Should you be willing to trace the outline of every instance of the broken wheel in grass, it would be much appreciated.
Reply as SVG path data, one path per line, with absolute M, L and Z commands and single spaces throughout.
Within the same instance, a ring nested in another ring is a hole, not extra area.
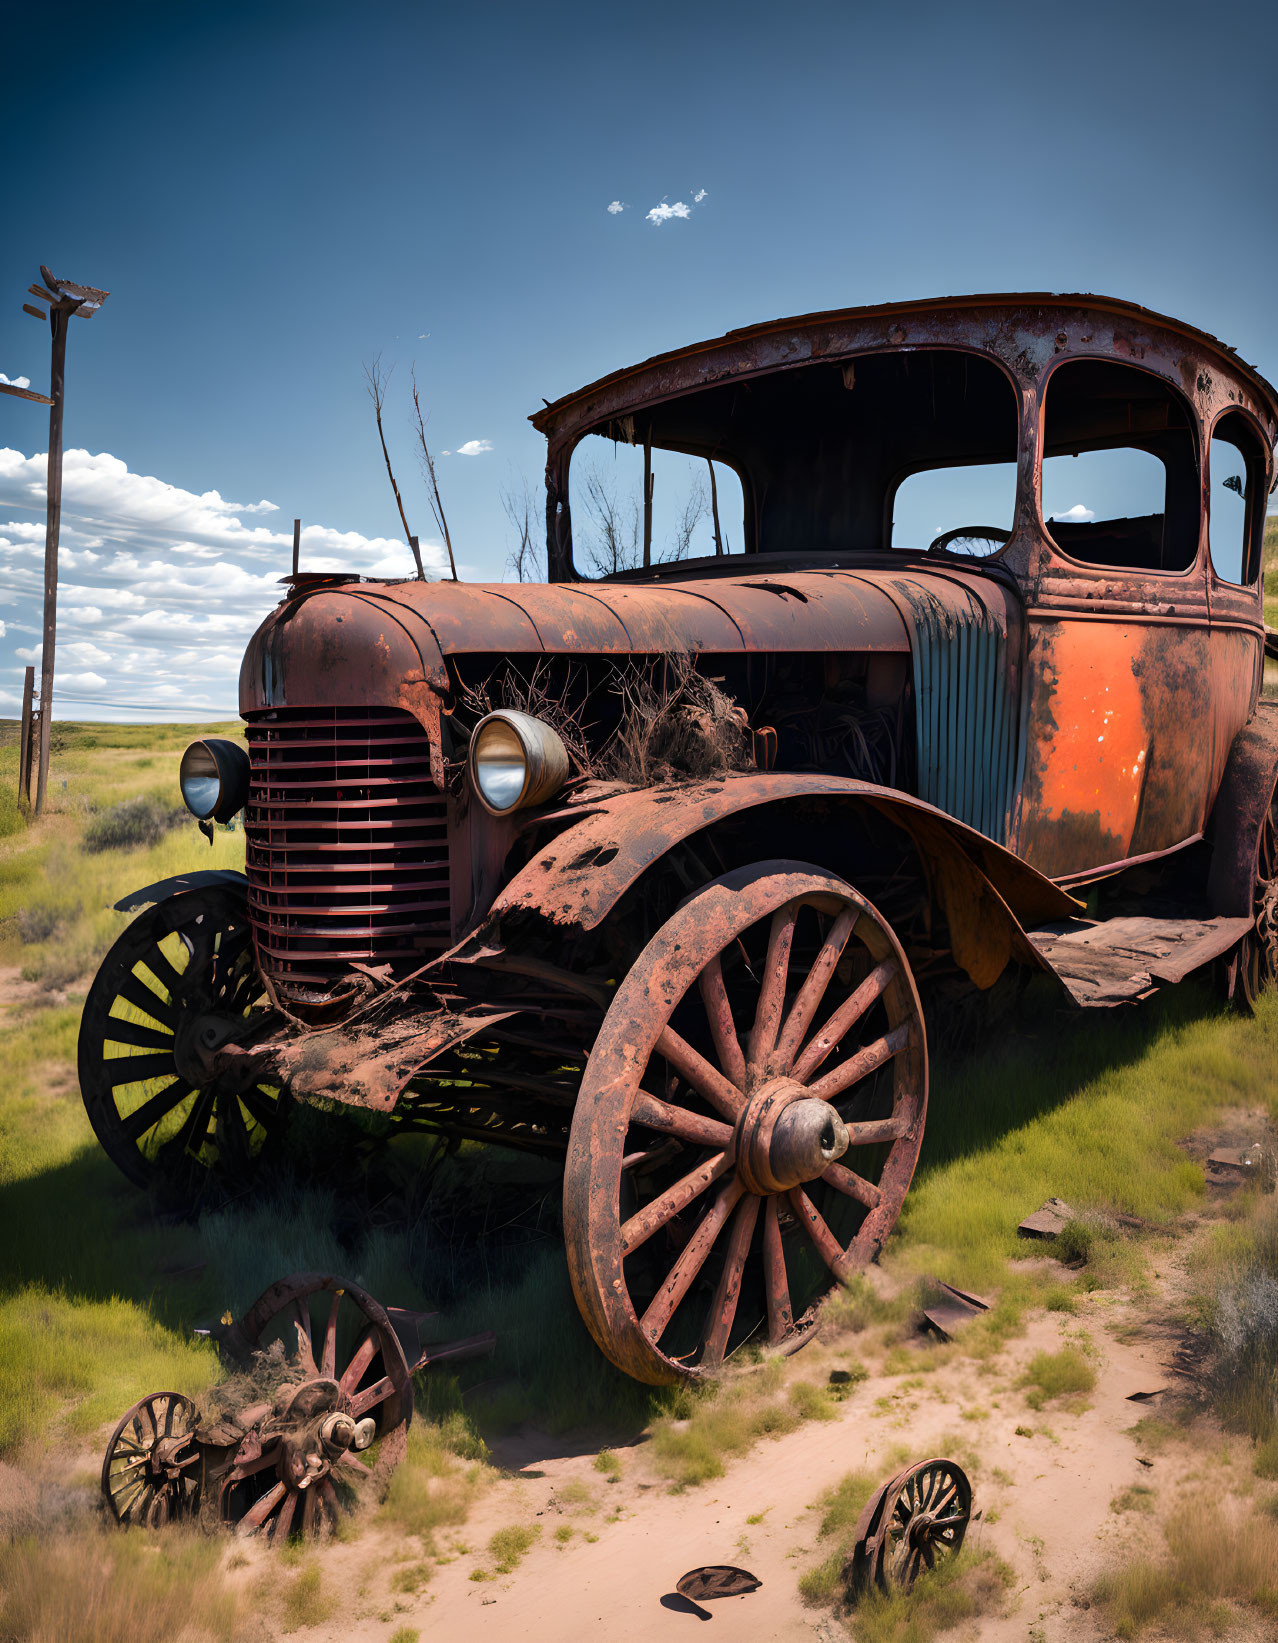
M 224 1467 L 216 1470 L 218 1516 L 241 1536 L 264 1535 L 272 1541 L 322 1534 L 355 1504 L 357 1484 L 374 1477 L 385 1478 L 403 1456 L 412 1409 L 411 1371 L 387 1311 L 361 1288 L 333 1275 L 305 1274 L 288 1277 L 271 1286 L 225 1336 L 224 1348 L 245 1363 L 279 1343 L 285 1358 L 295 1362 L 301 1374 L 279 1390 L 268 1414 L 250 1427 Z M 376 1445 L 373 1467 L 360 1454 Z
M 911 1465 L 885 1484 L 870 1498 L 858 1521 L 853 1550 L 842 1575 L 849 1597 L 858 1598 L 874 1587 L 886 1592 L 911 1588 L 919 1574 L 958 1554 L 971 1515 L 972 1493 L 968 1477 L 957 1464 L 941 1457 Z
M 102 1493 L 113 1516 L 121 1524 L 154 1527 L 189 1516 L 198 1508 L 201 1482 L 201 1454 L 194 1435 L 199 1415 L 193 1402 L 179 1392 L 152 1393 L 135 1403 L 121 1418 L 106 1449 L 101 1474 Z

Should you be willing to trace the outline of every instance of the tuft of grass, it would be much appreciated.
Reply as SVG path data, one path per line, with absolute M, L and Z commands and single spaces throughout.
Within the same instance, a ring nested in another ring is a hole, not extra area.
M 388 1639 L 388 1643 L 419 1643 L 420 1635 L 419 1629 L 401 1625 Z
M 410 1426 L 406 1457 L 393 1473 L 379 1516 L 408 1534 L 419 1535 L 427 1549 L 433 1549 L 435 1529 L 464 1522 L 472 1504 L 486 1486 L 492 1472 L 480 1462 L 463 1463 L 449 1443 L 448 1427 L 418 1419 Z
M 489 1540 L 488 1550 L 494 1560 L 497 1573 L 509 1573 L 516 1567 L 531 1548 L 541 1533 L 541 1525 L 510 1525 L 495 1532 Z
M 324 1590 L 322 1572 L 318 1563 L 312 1563 L 301 1571 L 284 1590 L 282 1604 L 282 1629 L 287 1632 L 318 1625 L 331 1616 L 336 1608 L 336 1599 Z
M 965 1550 L 939 1564 L 936 1570 L 923 1572 L 910 1590 L 885 1594 L 874 1590 L 860 1602 L 851 1617 L 851 1630 L 858 1643 L 930 1643 L 931 1639 L 968 1622 L 1005 1613 L 1016 1577 L 1011 1567 L 987 1548 Z
M 196 1531 L 175 1525 L 159 1538 L 86 1527 L 50 1537 L 17 1539 L 0 1545 L 0 1636 L 23 1643 L 172 1643 L 178 1637 L 234 1643 L 259 1635 L 253 1616 L 241 1612 L 239 1597 L 220 1577 L 221 1543 Z
M 1246 1509 L 1234 1514 L 1206 1497 L 1174 1513 L 1165 1526 L 1166 1552 L 1162 1556 L 1127 1552 L 1122 1566 L 1102 1576 L 1093 1593 L 1117 1637 L 1131 1640 L 1147 1630 L 1174 1620 L 1177 1636 L 1192 1635 L 1213 1622 L 1215 1607 L 1223 1601 L 1236 1603 L 1273 1620 L 1278 1617 L 1278 1538 L 1272 1526 Z
M 799 1588 L 801 1599 L 807 1606 L 828 1606 L 838 1600 L 842 1587 L 842 1571 L 851 1548 L 854 1530 L 862 1510 L 882 1480 L 866 1472 L 854 1472 L 845 1475 L 820 1501 L 822 1516 L 818 1531 L 819 1539 L 834 1542 L 821 1562 L 800 1575 Z
M 1021 1387 L 1030 1388 L 1026 1394 L 1026 1403 L 1038 1411 L 1051 1399 L 1081 1395 L 1094 1389 L 1096 1382 L 1095 1369 L 1075 1347 L 1066 1347 L 1056 1353 L 1040 1352 L 1036 1354 L 1017 1383 Z
M 1200 1287 L 1196 1309 L 1205 1326 L 1209 1352 L 1203 1383 L 1215 1413 L 1227 1427 L 1244 1432 L 1266 1450 L 1265 1466 L 1270 1464 L 1269 1447 L 1278 1435 L 1278 1200 L 1257 1197 L 1244 1221 L 1217 1229 L 1195 1264 Z
M 430 1579 L 433 1573 L 433 1566 L 424 1560 L 401 1567 L 395 1571 L 391 1580 L 391 1590 L 415 1595 Z
M 1114 1497 L 1110 1504 L 1110 1511 L 1119 1514 L 1132 1511 L 1151 1514 L 1154 1508 L 1155 1491 L 1147 1485 L 1133 1485 Z
M 753 1374 L 731 1382 L 719 1382 L 684 1392 L 671 1415 L 660 1418 L 654 1425 L 652 1452 L 659 1471 L 671 1481 L 672 1489 L 679 1490 L 723 1475 L 725 1460 L 747 1451 L 760 1438 L 785 1435 L 809 1418 L 831 1419 L 835 1408 L 825 1389 L 798 1383 L 791 1396 L 779 1396 L 785 1365 L 782 1359 L 773 1359 Z
M 592 1464 L 595 1471 L 610 1476 L 619 1476 L 621 1471 L 620 1461 L 614 1452 L 608 1449 L 603 1449 L 595 1456 Z
M 176 826 L 192 818 L 184 806 L 176 806 L 157 795 L 144 795 L 122 801 L 91 818 L 82 835 L 82 847 L 88 854 L 97 854 L 107 850 L 128 849 L 155 844 Z
M 562 1544 L 566 1544 L 573 1538 L 575 1531 L 572 1525 L 561 1525 L 555 1531 L 554 1539 Z

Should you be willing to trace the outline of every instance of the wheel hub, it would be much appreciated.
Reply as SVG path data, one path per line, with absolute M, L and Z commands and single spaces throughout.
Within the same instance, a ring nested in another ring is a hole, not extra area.
M 762 1196 L 784 1192 L 816 1178 L 843 1155 L 849 1144 L 849 1133 L 835 1109 L 827 1102 L 812 1098 L 804 1085 L 782 1076 L 764 1083 L 748 1098 L 735 1126 L 737 1173 L 749 1191 Z

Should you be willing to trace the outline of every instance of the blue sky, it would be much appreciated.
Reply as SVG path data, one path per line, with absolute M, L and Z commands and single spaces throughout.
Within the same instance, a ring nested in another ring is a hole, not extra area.
M 65 542 L 85 555 L 61 626 L 79 696 L 200 707 L 234 705 L 234 658 L 284 570 L 293 514 L 316 528 L 307 551 L 369 568 L 394 563 L 399 529 L 362 383 L 361 362 L 380 352 L 394 366 L 387 428 L 415 531 L 434 537 L 409 438 L 408 369 L 415 358 L 438 451 L 486 441 L 491 450 L 439 459 L 445 502 L 466 575 L 500 577 L 510 543 L 498 493 L 521 476 L 540 484 L 541 443 L 524 419 L 541 404 L 618 365 L 764 317 L 908 296 L 993 289 L 1097 290 L 1138 300 L 1219 334 L 1272 377 L 1278 376 L 1273 68 L 1278 12 L 1260 4 L 954 5 L 749 5 L 354 6 L 313 3 L 63 9 L 52 33 L 30 8 L 7 20 L 5 233 L 0 238 L 0 372 L 46 385 L 48 335 L 19 308 L 40 263 L 113 292 L 99 317 L 74 323 L 68 373 L 66 445 L 85 451 Z M 48 445 L 39 408 L 0 397 L 0 537 L 9 545 L 0 603 L 0 712 L 6 712 L 38 619 L 36 539 L 41 519 L 33 458 Z M 141 605 L 91 599 L 93 587 L 134 593 Z M 689 205 L 689 216 L 649 221 L 662 201 Z M 138 532 L 138 496 L 156 507 Z

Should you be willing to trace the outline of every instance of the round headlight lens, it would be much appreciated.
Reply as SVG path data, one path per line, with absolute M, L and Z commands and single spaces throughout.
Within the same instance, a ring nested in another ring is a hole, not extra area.
M 503 815 L 516 809 L 542 804 L 561 788 L 568 777 L 570 765 L 567 749 L 558 734 L 547 724 L 531 715 L 504 708 L 484 718 L 473 732 L 470 748 L 471 779 L 484 806 L 494 814 Z
M 506 720 L 494 716 L 486 720 L 476 732 L 472 752 L 472 764 L 476 785 L 485 804 L 494 811 L 504 812 L 517 807 L 527 781 L 528 763 L 524 746 L 512 724 Z
M 184 802 L 197 820 L 226 822 L 242 808 L 247 798 L 250 774 L 249 760 L 243 748 L 223 738 L 206 738 L 191 744 L 182 755 L 179 770 L 179 784 Z

